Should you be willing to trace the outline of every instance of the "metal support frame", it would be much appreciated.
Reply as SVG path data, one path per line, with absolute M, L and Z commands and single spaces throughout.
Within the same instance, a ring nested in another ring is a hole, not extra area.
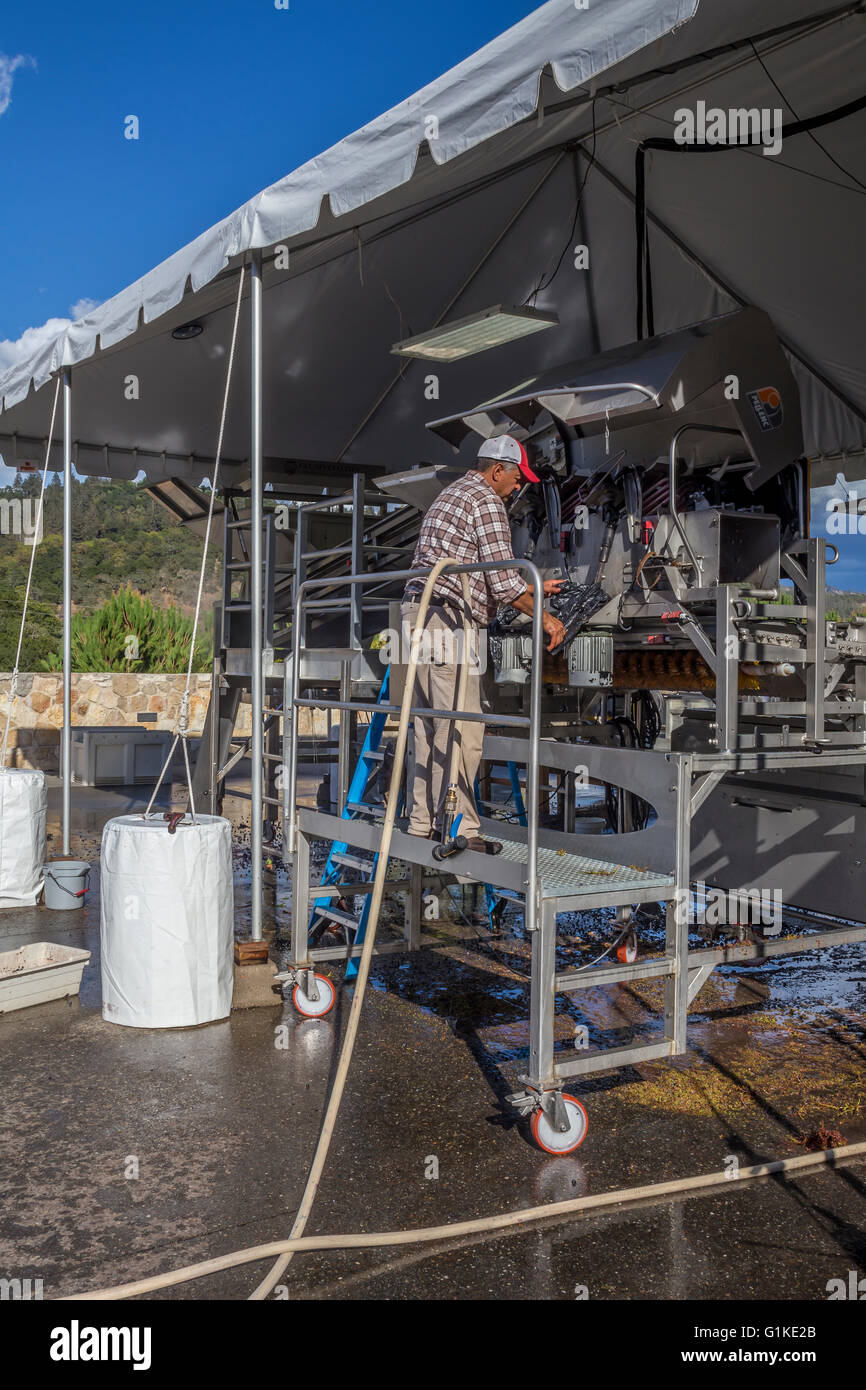
M 220 767 L 221 721 L 221 690 L 222 664 L 219 646 L 215 641 L 215 649 L 212 662 L 210 703 L 208 710 L 207 730 L 208 738 L 207 758 L 209 771 L 208 785 L 205 799 L 207 814 L 217 814 L 219 801 L 218 776 Z M 215 640 L 217 635 L 216 609 L 221 609 L 221 605 L 214 605 L 214 628 Z
M 281 804 L 281 821 L 283 829 L 282 844 L 282 861 L 285 866 L 293 863 L 293 846 L 287 830 L 290 815 L 291 789 L 296 781 L 297 774 L 296 745 L 293 739 L 293 727 L 295 715 L 293 697 L 295 689 L 292 665 L 286 660 L 283 670 L 282 738 L 281 745 L 282 756 L 281 775 L 282 780 L 279 789 Z M 293 933 L 295 917 L 293 908 Z
M 406 896 L 405 925 L 405 936 L 408 950 L 418 950 L 421 943 L 421 933 L 420 929 L 423 888 L 423 871 L 421 865 L 413 864 L 410 868 L 410 886 Z
M 62 687 L 63 721 L 61 733 L 62 820 L 62 843 L 64 856 L 70 856 L 71 808 L 71 612 L 72 590 L 71 559 L 72 535 L 72 376 L 70 367 L 63 368 L 62 386 L 63 402 L 63 584 Z
M 312 952 L 309 944 L 310 892 L 310 839 L 305 833 L 299 833 L 294 836 L 292 918 L 292 934 L 291 961 L 294 968 L 308 967 L 312 958 Z
M 716 967 L 713 962 L 700 965 L 689 968 L 687 1003 L 691 1004 Z
M 251 806 L 250 829 L 251 861 L 251 939 L 262 941 L 262 901 L 263 889 L 262 836 L 264 740 L 263 729 L 264 705 L 263 655 L 263 423 L 262 322 L 262 256 L 259 250 L 252 252 L 250 332 L 251 386 L 250 413 L 251 526 L 250 548 L 251 660 L 252 735 L 250 748 L 251 766 Z
M 556 1077 L 554 1059 L 554 1019 L 556 988 L 555 955 L 556 951 L 556 900 L 547 900 L 542 904 L 539 929 L 532 938 L 531 955 L 529 1074 L 521 1079 L 532 1086 L 543 1090 L 555 1087 Z
M 364 569 L 365 481 L 363 474 L 357 472 L 353 476 L 352 495 L 351 572 L 359 575 Z M 363 597 L 360 586 L 353 584 L 349 596 L 350 622 L 349 645 L 352 650 L 358 652 L 362 646 L 362 603 Z
M 676 896 L 666 906 L 666 926 L 665 957 L 674 964 L 674 972 L 665 979 L 664 1005 L 665 1041 L 672 1041 L 671 1054 L 677 1054 L 686 1051 L 686 1023 L 688 1003 L 688 919 L 691 809 L 690 800 L 692 769 L 691 759 L 687 757 L 678 761 L 676 767 L 676 827 L 674 848 L 676 857 Z
M 716 603 L 716 657 L 715 664 L 716 686 L 716 721 L 717 743 L 720 752 L 729 753 L 736 750 L 738 742 L 739 684 L 739 636 L 734 620 L 733 602 L 737 586 L 718 585 Z
M 826 642 L 826 594 L 825 577 L 826 547 L 824 538 L 813 538 L 807 542 L 806 591 L 807 625 L 806 640 L 806 735 L 811 742 L 818 743 L 823 739 L 825 731 L 825 664 L 824 657 Z
M 629 853 L 640 860 L 655 843 L 654 853 L 665 855 L 671 871 L 664 879 L 657 875 L 652 888 L 639 884 L 629 896 L 621 886 L 615 891 L 585 889 L 579 900 L 565 892 L 559 897 L 543 896 L 540 930 L 533 941 L 530 999 L 530 1062 L 528 1074 L 519 1078 L 529 1090 L 514 1097 L 514 1103 L 521 1109 L 532 1094 L 543 1102 L 569 1078 L 672 1054 L 685 1048 L 688 975 L 688 877 L 691 763 L 689 755 L 663 755 L 649 763 L 639 750 L 582 748 L 594 776 L 619 777 L 624 785 L 638 779 L 642 767 L 651 774 L 659 807 L 659 825 L 654 833 L 641 832 L 603 837 L 612 843 L 601 852 L 607 862 L 623 861 Z M 664 1030 L 661 1042 L 636 1042 L 613 1049 L 589 1051 L 575 1057 L 555 1053 L 553 1030 L 556 994 L 649 978 L 665 978 Z M 616 919 L 621 923 L 625 916 L 623 909 L 644 901 L 667 902 L 665 955 L 633 964 L 615 964 L 557 974 L 555 964 L 557 911 L 617 905 Z M 541 763 L 561 764 L 563 755 L 574 757 L 574 746 L 541 743 Z M 567 841 L 559 832 L 544 832 L 541 843 L 553 847 Z M 568 836 L 569 841 L 587 844 L 588 838 Z M 656 774 L 666 767 L 664 785 Z M 615 774 L 610 769 L 618 765 L 621 771 Z M 591 837 L 593 850 L 599 837 Z

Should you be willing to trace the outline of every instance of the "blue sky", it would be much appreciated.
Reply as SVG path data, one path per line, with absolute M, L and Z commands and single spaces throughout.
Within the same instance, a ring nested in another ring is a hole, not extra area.
M 276 10 L 274 0 L 151 0 L 135 4 L 89 0 L 39 0 L 39 4 L 6 6 L 0 39 L 0 163 L 5 216 L 0 219 L 0 367 L 3 340 L 15 342 L 25 330 L 88 300 L 104 301 L 272 182 L 430 81 L 539 6 L 537 0 L 289 0 L 289 10 Z M 123 119 L 133 113 L 141 119 L 140 140 L 123 139 Z

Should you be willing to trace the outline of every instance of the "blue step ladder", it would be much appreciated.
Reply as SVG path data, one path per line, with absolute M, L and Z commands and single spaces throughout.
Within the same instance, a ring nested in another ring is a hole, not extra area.
M 388 715 L 384 713 L 373 713 L 350 783 L 345 803 L 341 810 L 341 819 L 352 820 L 364 817 L 380 822 L 384 816 L 384 805 L 365 800 L 371 782 L 383 767 L 384 753 L 380 746 Z M 363 944 L 368 922 L 372 895 L 367 893 L 359 916 L 344 907 L 334 907 L 331 895 L 313 898 L 309 928 L 310 944 L 315 944 L 318 937 L 331 924 L 344 930 L 349 947 Z M 378 862 L 378 852 L 371 855 L 344 842 L 334 841 L 331 845 L 319 887 L 330 887 L 340 882 L 347 868 L 361 876 L 355 881 L 358 886 L 372 883 Z M 527 818 L 517 763 L 507 762 L 512 797 L 519 824 L 526 826 Z M 508 899 L 490 885 L 485 883 L 485 903 L 491 930 L 498 930 L 498 919 Z M 388 704 L 390 667 L 386 671 L 377 698 L 377 704 Z M 350 957 L 345 974 L 347 980 L 356 978 L 358 971 L 358 957 Z M 450 830 L 453 836 L 459 831 L 459 816 Z M 475 797 L 480 810 L 479 784 L 476 778 Z M 351 897 L 353 884 L 347 887 L 346 897 Z M 402 813 L 402 803 L 398 808 L 398 814 Z
M 370 784 L 381 770 L 385 755 L 380 745 L 388 716 L 386 712 L 373 712 L 350 782 L 345 803 L 341 810 L 341 819 L 350 820 L 365 818 L 380 822 L 384 817 L 384 805 L 366 800 Z M 344 930 L 349 948 L 363 943 L 369 917 L 372 895 L 367 892 L 360 916 L 342 907 L 332 907 L 333 898 L 329 896 L 313 898 L 309 929 L 311 944 L 331 924 Z M 350 847 L 344 842 L 334 841 L 331 846 L 319 887 L 331 886 L 345 879 L 346 868 L 358 874 L 357 885 L 372 883 L 379 857 L 378 852 L 370 856 L 356 847 Z M 386 671 L 377 698 L 377 704 L 388 704 L 390 667 Z M 358 957 L 350 957 L 344 978 L 353 980 L 358 974 Z M 353 897 L 350 886 L 345 897 Z

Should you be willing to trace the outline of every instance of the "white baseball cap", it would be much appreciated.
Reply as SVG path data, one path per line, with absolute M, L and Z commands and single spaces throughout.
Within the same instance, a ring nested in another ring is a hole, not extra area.
M 507 462 L 518 467 L 523 475 L 528 481 L 536 483 L 540 481 L 538 475 L 529 467 L 528 458 L 525 448 L 519 441 L 509 434 L 503 434 L 483 441 L 478 453 L 478 457 L 498 461 Z

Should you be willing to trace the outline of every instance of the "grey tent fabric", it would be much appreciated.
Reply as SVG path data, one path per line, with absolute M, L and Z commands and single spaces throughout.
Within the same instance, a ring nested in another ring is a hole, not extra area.
M 528 376 L 630 341 L 635 337 L 635 150 L 640 140 L 672 135 L 677 111 L 700 100 L 724 108 L 779 108 L 787 123 L 860 97 L 866 61 L 866 24 L 855 6 L 815 0 L 597 0 L 581 11 L 572 0 L 552 1 L 421 92 L 268 189 L 1 379 L 0 448 L 8 463 L 32 455 L 47 431 L 51 373 L 72 365 L 77 470 L 110 476 L 201 477 L 213 452 L 237 270 L 250 248 L 264 248 L 265 450 L 269 477 L 291 469 L 325 485 L 334 467 L 397 470 L 454 456 L 424 425 L 499 392 Z M 775 158 L 751 147 L 700 156 L 655 150 L 647 156 L 647 200 L 656 332 L 666 332 L 749 303 L 768 310 L 785 345 L 801 390 L 808 448 L 821 481 L 844 465 L 854 477 L 866 442 L 866 335 L 857 302 L 866 219 L 863 111 L 815 132 L 793 137 Z M 557 312 L 559 328 L 445 367 L 392 356 L 394 341 L 503 301 Z M 227 480 L 243 476 L 248 449 L 248 355 L 242 341 L 226 434 Z M 192 319 L 204 326 L 200 337 L 176 342 L 170 330 Z M 139 400 L 128 401 L 123 385 L 130 374 L 139 380 Z M 575 266 L 575 245 L 588 246 L 589 268 Z

